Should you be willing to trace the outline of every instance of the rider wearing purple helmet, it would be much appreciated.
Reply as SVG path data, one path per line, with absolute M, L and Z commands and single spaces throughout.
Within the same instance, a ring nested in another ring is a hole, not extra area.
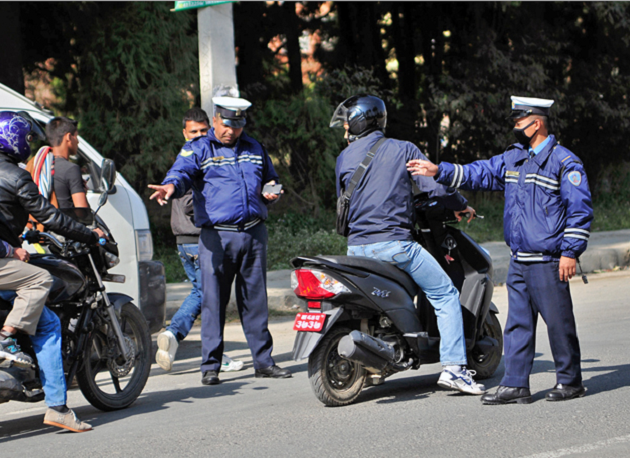
M 66 382 L 63 370 L 61 347 L 61 328 L 59 320 L 55 314 L 43 308 L 54 280 L 46 270 L 27 263 L 29 256 L 21 247 L 21 236 L 30 214 L 46 227 L 70 239 L 95 245 L 99 238 L 106 235 L 98 229 L 92 231 L 62 213 L 48 202 L 40 193 L 29 172 L 19 167 L 17 163 L 26 161 L 31 153 L 30 142 L 37 137 L 44 140 L 45 134 L 27 112 L 0 111 L 0 240 L 5 241 L 13 250 L 13 257 L 0 258 L 0 290 L 16 292 L 13 306 L 0 332 L 0 359 L 12 360 L 15 364 L 32 365 L 31 357 L 21 352 L 13 336 L 18 332 L 30 335 L 38 362 L 46 403 L 49 407 L 43 423 L 79 432 L 90 430 L 92 426 L 77 419 L 73 411 L 66 406 Z

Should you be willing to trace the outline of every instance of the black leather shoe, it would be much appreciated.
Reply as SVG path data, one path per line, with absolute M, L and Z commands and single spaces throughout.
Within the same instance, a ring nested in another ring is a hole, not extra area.
M 528 404 L 532 402 L 530 390 L 526 388 L 499 386 L 495 393 L 486 393 L 481 398 L 481 402 L 485 405 L 498 405 L 514 403 L 521 404 Z
M 581 384 L 578 386 L 574 386 L 562 384 L 557 384 L 550 392 L 546 394 L 546 401 L 559 401 L 568 400 L 584 396 L 586 392 L 586 388 Z
M 206 371 L 203 373 L 202 380 L 202 384 L 207 385 L 215 385 L 220 383 L 220 380 L 216 371 Z
M 267 378 L 269 377 L 274 378 L 289 378 L 292 376 L 291 372 L 287 369 L 283 369 L 276 365 L 274 365 L 269 367 L 255 370 L 255 378 Z

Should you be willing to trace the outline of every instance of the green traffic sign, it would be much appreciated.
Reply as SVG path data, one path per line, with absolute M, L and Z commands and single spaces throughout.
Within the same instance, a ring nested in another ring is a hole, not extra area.
M 234 3 L 234 1 L 175 1 L 175 7 L 171 11 L 173 12 L 186 10 L 203 8 L 205 7 L 218 5 L 228 3 Z

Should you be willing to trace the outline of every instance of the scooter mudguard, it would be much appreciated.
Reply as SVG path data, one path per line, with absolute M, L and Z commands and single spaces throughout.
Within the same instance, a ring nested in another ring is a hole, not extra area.
M 298 331 L 295 340 L 293 350 L 293 360 L 296 361 L 302 360 L 309 357 L 321 340 L 332 327 L 343 313 L 345 309 L 341 308 L 336 308 L 332 310 L 324 312 L 327 316 L 323 331 L 317 332 L 310 332 Z

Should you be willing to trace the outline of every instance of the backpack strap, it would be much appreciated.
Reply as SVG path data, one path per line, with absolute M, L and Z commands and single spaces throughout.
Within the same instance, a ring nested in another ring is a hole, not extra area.
M 381 145 L 388 138 L 382 137 L 372 146 L 364 159 L 361 163 L 357 168 L 351 178 L 348 188 L 344 191 L 344 195 L 349 201 L 357 185 L 360 181 L 378 149 Z

